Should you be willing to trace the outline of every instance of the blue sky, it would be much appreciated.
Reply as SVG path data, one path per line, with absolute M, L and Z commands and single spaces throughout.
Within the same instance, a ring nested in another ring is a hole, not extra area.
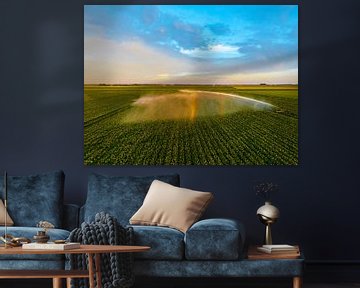
M 136 83 L 159 84 L 230 84 L 287 83 L 298 84 L 298 5 L 84 5 L 84 84 L 94 83 L 132 84 Z

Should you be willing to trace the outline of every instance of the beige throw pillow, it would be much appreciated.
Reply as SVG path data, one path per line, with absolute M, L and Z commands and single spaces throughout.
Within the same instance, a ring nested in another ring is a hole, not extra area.
M 3 202 L 0 198 L 0 226 L 4 226 L 5 224 L 5 207 Z M 11 218 L 7 212 L 7 225 L 10 226 L 14 225 L 14 223 L 12 219 Z
M 165 226 L 177 229 L 185 233 L 189 227 L 199 219 L 211 201 L 213 197 L 212 193 L 208 192 L 201 192 L 183 188 L 176 187 L 158 180 L 154 180 L 151 185 L 142 205 L 136 213 L 130 218 L 130 224 L 137 225 Z

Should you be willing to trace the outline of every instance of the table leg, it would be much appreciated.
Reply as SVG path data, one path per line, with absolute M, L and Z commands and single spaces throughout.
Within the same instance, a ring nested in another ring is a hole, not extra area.
M 66 286 L 67 288 L 71 288 L 71 278 L 66 278 Z
M 53 278 L 53 288 L 62 288 L 62 279 L 60 278 Z
M 302 278 L 298 276 L 297 277 L 293 277 L 293 288 L 301 288 L 302 284 L 301 286 L 302 282 Z
M 88 258 L 88 263 L 89 279 L 89 288 L 95 288 L 94 277 L 94 263 L 93 258 L 94 254 L 90 253 L 87 254 Z
M 97 288 L 102 288 L 101 270 L 101 256 L 98 252 L 96 255 L 95 253 L 95 262 L 96 276 L 97 284 Z

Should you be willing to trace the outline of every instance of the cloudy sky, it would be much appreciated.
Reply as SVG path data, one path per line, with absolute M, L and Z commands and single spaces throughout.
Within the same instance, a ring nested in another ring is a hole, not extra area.
M 115 84 L 247 84 L 269 83 L 273 84 L 298 83 L 298 5 L 101 5 L 84 5 L 84 84 L 110 83 Z

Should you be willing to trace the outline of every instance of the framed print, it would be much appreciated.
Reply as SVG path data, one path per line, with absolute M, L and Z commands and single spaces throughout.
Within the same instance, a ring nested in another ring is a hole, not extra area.
M 84 165 L 298 165 L 298 5 L 84 5 Z

